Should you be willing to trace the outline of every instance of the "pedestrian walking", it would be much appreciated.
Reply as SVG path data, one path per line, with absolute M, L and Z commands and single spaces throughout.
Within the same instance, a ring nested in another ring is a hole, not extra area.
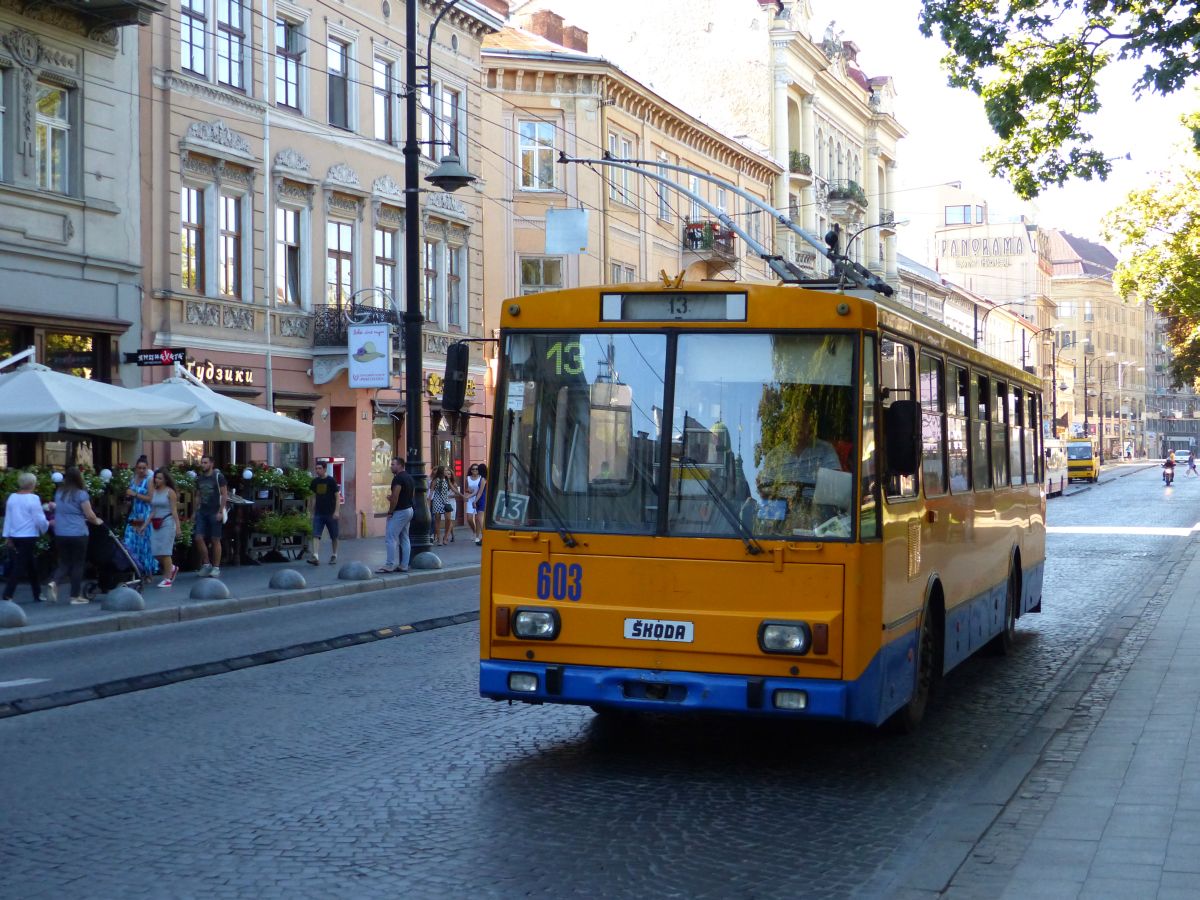
M 483 506 L 486 499 L 486 484 L 487 470 L 485 464 L 477 464 L 469 467 L 466 480 L 465 503 L 466 520 L 472 531 L 474 543 L 481 544 L 482 540 L 482 534 Z
M 35 599 L 47 600 L 42 592 L 36 565 L 36 546 L 38 538 L 48 530 L 49 526 L 40 498 L 33 492 L 38 480 L 33 473 L 23 472 L 17 477 L 18 490 L 10 494 L 6 501 L 3 533 L 9 552 L 6 583 L 3 599 L 7 601 L 13 600 L 16 588 L 22 575 L 28 579 Z
M 431 481 L 429 497 L 436 545 L 443 546 L 449 543 L 453 526 L 452 511 L 454 509 L 452 500 L 454 488 L 445 466 L 438 466 Z
M 386 560 L 384 565 L 376 569 L 376 573 L 407 572 L 409 568 L 411 549 L 409 530 L 413 516 L 413 502 L 415 490 L 414 480 L 404 469 L 403 460 L 394 457 L 390 465 L 393 477 L 389 499 L 386 527 Z M 399 560 L 397 564 L 397 548 L 399 552 Z
M 447 471 L 447 479 L 451 489 L 447 501 L 446 520 L 447 524 L 446 529 L 448 537 L 448 542 L 454 542 L 457 517 L 458 500 L 465 498 L 462 491 L 457 484 L 453 472 Z
M 327 474 L 327 461 L 321 460 L 315 464 L 316 476 L 310 483 L 313 499 L 311 553 L 308 562 L 313 565 L 320 565 L 319 550 L 320 540 L 323 531 L 328 533 L 331 545 L 330 565 L 336 563 L 339 544 L 339 516 L 341 501 L 339 485 L 333 477 Z
M 172 560 L 177 535 L 178 509 L 178 496 L 175 484 L 166 467 L 161 467 L 154 473 L 151 493 L 150 514 L 150 541 L 152 553 L 158 561 L 160 571 L 166 576 L 158 583 L 158 588 L 171 588 L 179 570 Z
M 94 513 L 79 468 L 72 466 L 65 470 L 62 482 L 55 492 L 53 525 L 58 566 L 45 587 L 42 598 L 44 602 L 57 603 L 57 583 L 65 581 L 70 585 L 70 605 L 81 605 L 90 602 L 83 594 L 82 586 L 89 538 L 88 525 L 103 525 L 103 521 Z
M 220 573 L 223 527 L 225 521 L 228 498 L 227 482 L 223 474 L 214 467 L 211 457 L 206 453 L 201 459 L 201 473 L 195 480 L 196 501 L 195 506 L 195 525 L 193 535 L 193 543 L 200 552 L 201 567 L 198 573 L 199 577 L 218 577 Z M 209 548 L 211 544 L 211 557 Z
M 151 475 L 147 457 L 143 454 L 136 461 L 129 486 L 126 491 L 126 495 L 132 502 L 124 533 L 122 542 L 139 569 L 145 575 L 154 574 L 157 570 L 157 564 L 151 549 L 149 525 L 151 490 Z

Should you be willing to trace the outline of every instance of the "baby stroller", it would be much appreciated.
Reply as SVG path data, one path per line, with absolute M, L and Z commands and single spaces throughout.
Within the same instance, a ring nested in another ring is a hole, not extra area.
M 114 531 L 106 525 L 89 527 L 88 563 L 83 590 L 84 596 L 91 600 L 100 593 L 108 593 L 120 584 L 142 592 L 151 576 L 141 571 L 132 556 Z

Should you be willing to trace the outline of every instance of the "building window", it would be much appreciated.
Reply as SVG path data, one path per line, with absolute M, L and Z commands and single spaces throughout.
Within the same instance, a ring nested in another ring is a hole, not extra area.
M 374 138 L 389 143 L 395 142 L 394 121 L 395 101 L 393 63 L 377 57 L 374 61 L 373 80 Z
M 328 106 L 328 120 L 330 125 L 347 130 L 350 128 L 349 77 L 350 49 L 348 44 L 331 37 L 327 42 Z
M 447 325 L 460 328 L 464 325 L 463 304 L 464 291 L 463 282 L 465 248 L 461 246 L 453 246 L 448 248 L 447 259 L 446 296 L 447 308 Z
M 971 223 L 971 209 L 970 205 L 954 205 L 945 207 L 945 225 L 958 225 Z
M 975 205 L 975 224 L 983 224 L 984 220 L 984 207 L 980 205 Z
M 461 146 L 461 127 L 462 99 L 459 91 L 443 87 L 441 94 L 442 124 L 443 132 L 440 138 L 449 145 L 447 149 L 460 157 L 464 157 Z
M 698 200 L 694 198 L 690 200 L 690 208 L 689 219 L 694 222 L 702 219 L 702 209 Z M 689 175 L 689 190 L 691 194 L 699 195 L 701 190 L 700 179 L 694 175 Z
M 616 284 L 624 282 L 628 283 L 636 280 L 636 272 L 634 267 L 622 264 L 614 261 L 611 265 L 611 283 Z
M 275 55 L 275 98 L 278 105 L 299 111 L 301 103 L 300 90 L 301 57 L 303 49 L 302 43 L 304 39 L 300 25 L 284 19 L 277 19 L 275 23 L 275 36 L 276 42 Z
M 207 76 L 206 58 L 207 54 L 207 19 L 206 0 L 181 0 L 180 34 L 181 38 L 181 68 L 201 76 Z
M 241 278 L 242 272 L 242 237 L 241 198 L 221 194 L 218 199 L 219 223 L 218 241 L 219 293 L 222 297 L 240 298 L 242 294 Z
M 299 210 L 284 208 L 276 208 L 276 258 L 275 263 L 276 303 L 302 305 L 301 276 L 301 214 Z
M 423 312 L 426 321 L 435 324 L 439 321 L 437 308 L 439 273 L 439 254 L 440 246 L 439 242 L 425 240 L 423 244 L 423 256 L 422 260 L 423 276 L 423 290 L 422 294 Z
M 527 190 L 556 190 L 555 137 L 555 127 L 551 122 L 523 121 L 519 123 L 519 151 L 521 171 L 521 188 Z
M 327 303 L 340 306 L 345 304 L 353 292 L 353 226 L 349 223 L 334 221 L 328 221 L 327 226 Z
M 520 270 L 520 294 L 525 295 L 563 288 L 562 260 L 558 258 L 536 257 L 522 257 L 519 262 Z
M 204 232 L 204 194 L 199 188 L 184 186 L 181 192 L 181 288 L 203 292 L 205 283 Z
M 217 81 L 239 90 L 244 90 L 244 58 L 245 36 L 242 4 L 237 0 L 217 0 L 216 15 L 217 30 L 216 41 L 217 63 Z
M 6 172 L 4 167 L 5 157 L 5 137 L 6 133 L 5 128 L 5 114 L 6 110 L 5 101 L 5 69 L 0 68 L 0 181 L 4 180 Z
M 38 188 L 65 193 L 68 189 L 69 139 L 70 132 L 69 97 L 65 89 L 45 84 L 40 82 L 37 87 L 36 144 L 36 166 Z
M 397 242 L 396 238 L 397 234 L 394 229 L 382 228 L 376 228 L 374 232 L 374 277 L 373 286 L 386 292 L 392 299 L 396 299 Z
M 667 187 L 660 183 L 656 188 L 658 199 L 657 219 L 665 223 L 670 223 L 672 219 L 672 211 L 669 200 Z M 670 161 L 665 153 L 658 153 L 659 164 L 658 171 L 659 176 L 665 179 L 670 177 L 669 171 L 664 164 Z
M 622 169 L 616 169 L 610 176 L 610 198 L 622 203 L 631 205 L 634 201 L 634 196 L 631 184 L 632 172 Z M 611 155 L 620 160 L 630 159 L 634 157 L 634 149 L 632 140 L 622 135 L 609 133 L 609 150 Z

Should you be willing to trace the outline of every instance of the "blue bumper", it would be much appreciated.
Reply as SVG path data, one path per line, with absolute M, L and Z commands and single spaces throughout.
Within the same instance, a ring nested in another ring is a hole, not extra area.
M 873 663 L 859 680 L 851 681 L 725 675 L 690 672 L 626 669 L 484 660 L 480 669 L 480 694 L 486 698 L 534 703 L 558 703 L 603 706 L 650 712 L 691 712 L 704 711 L 859 721 L 877 724 L 880 720 L 880 680 L 878 666 Z M 779 709 L 773 704 L 776 690 L 806 691 L 808 703 L 803 710 Z M 509 675 L 518 672 L 537 676 L 536 691 L 514 691 L 509 688 Z

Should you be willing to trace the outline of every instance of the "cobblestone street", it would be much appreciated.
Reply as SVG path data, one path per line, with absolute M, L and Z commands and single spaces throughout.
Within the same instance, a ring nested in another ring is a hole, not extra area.
M 1155 594 L 1191 538 L 1157 534 L 1057 533 L 1050 536 L 1044 614 L 1021 619 L 1016 656 L 972 660 L 949 677 L 920 733 L 903 739 L 841 726 L 801 727 L 754 721 L 654 719 L 624 727 L 600 722 L 585 708 L 503 706 L 477 697 L 477 625 L 465 624 L 0 721 L 6 764 L 0 855 L 5 897 L 704 897 L 891 896 L 949 882 L 964 855 L 994 820 L 1006 821 L 1005 803 L 1033 765 L 1029 747 L 1037 721 L 1065 697 L 1080 697 L 1101 667 L 1089 654 L 1130 597 Z M 1153 470 L 1117 478 L 1051 503 L 1051 525 L 1193 525 L 1200 484 L 1183 483 L 1167 501 Z M 976 869 L 1003 853 L 1003 835 L 994 829 L 960 873 L 981 897 L 992 895 Z M 461 609 L 469 608 L 476 580 L 463 580 Z

